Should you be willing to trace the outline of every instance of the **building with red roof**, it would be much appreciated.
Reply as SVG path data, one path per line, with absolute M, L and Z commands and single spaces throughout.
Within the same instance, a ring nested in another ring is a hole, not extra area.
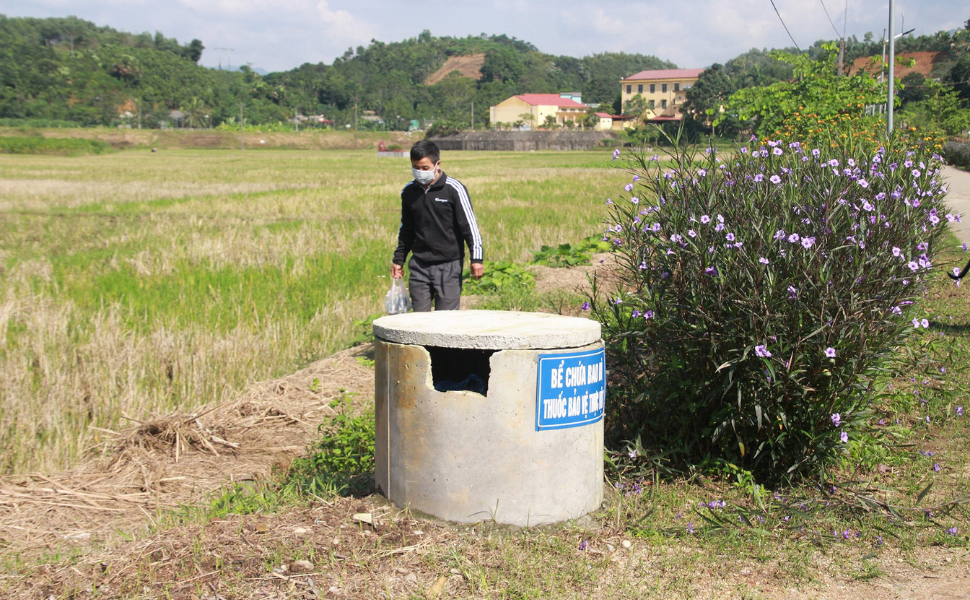
M 577 126 L 586 114 L 586 106 L 575 100 L 576 94 L 532 94 L 516 95 L 490 107 L 490 123 L 494 126 L 504 125 L 510 127 L 522 129 L 534 129 L 553 123 L 557 126 L 562 126 L 569 122 Z
M 625 110 L 629 101 L 640 95 L 646 108 L 643 116 L 648 120 L 662 121 L 677 120 L 681 118 L 680 108 L 685 100 L 685 93 L 697 80 L 704 69 L 670 69 L 666 70 L 645 70 L 620 80 L 622 104 Z

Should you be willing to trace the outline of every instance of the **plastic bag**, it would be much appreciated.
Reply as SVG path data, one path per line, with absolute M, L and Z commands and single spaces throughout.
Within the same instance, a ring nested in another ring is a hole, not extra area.
M 407 289 L 402 278 L 394 278 L 390 289 L 385 296 L 385 310 L 387 314 L 392 315 L 405 313 L 412 309 L 412 305 L 411 300 Z

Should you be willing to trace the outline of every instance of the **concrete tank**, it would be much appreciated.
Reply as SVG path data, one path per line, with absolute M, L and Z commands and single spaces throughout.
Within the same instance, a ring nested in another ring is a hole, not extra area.
M 376 482 L 381 492 L 399 507 L 405 507 L 451 521 L 466 522 L 493 520 L 499 523 L 528 526 L 576 518 L 600 507 L 603 497 L 603 409 L 605 402 L 605 362 L 599 323 L 585 319 L 538 313 L 490 311 L 444 311 L 385 316 L 374 321 L 375 344 Z

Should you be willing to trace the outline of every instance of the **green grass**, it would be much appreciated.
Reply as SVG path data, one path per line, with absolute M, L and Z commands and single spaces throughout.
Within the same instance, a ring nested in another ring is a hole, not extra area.
M 131 150 L 112 154 L 76 157 L 9 155 L 0 165 L 6 192 L 0 200 L 0 386 L 1 472 L 59 468 L 71 463 L 90 442 L 89 426 L 113 429 L 121 425 L 121 413 L 136 417 L 230 398 L 249 382 L 288 373 L 350 344 L 361 335 L 353 324 L 381 311 L 399 220 L 399 192 L 410 176 L 408 161 L 375 157 L 374 152 L 314 151 Z M 468 186 L 482 232 L 487 260 L 526 263 L 541 246 L 574 242 L 601 230 L 603 190 L 615 188 L 627 175 L 611 167 L 610 150 L 568 153 L 444 153 L 442 167 Z M 487 297 L 482 307 L 532 309 L 551 306 L 552 298 L 521 290 Z
M 0 137 L 0 154 L 30 154 L 76 156 L 87 154 L 102 154 L 112 150 L 108 144 L 97 140 L 70 138 L 47 138 L 39 136 L 23 137 Z

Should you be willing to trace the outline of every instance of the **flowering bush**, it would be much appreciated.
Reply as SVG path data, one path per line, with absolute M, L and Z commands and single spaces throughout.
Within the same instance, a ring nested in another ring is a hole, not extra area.
M 605 295 L 595 280 L 587 307 L 603 323 L 613 381 L 611 433 L 615 441 L 635 439 L 689 462 L 724 461 L 753 473 L 760 481 L 775 482 L 812 472 L 844 449 L 868 420 L 873 378 L 893 348 L 910 330 L 929 326 L 913 305 L 933 264 L 933 253 L 947 221 L 960 218 L 945 211 L 938 156 L 894 138 L 870 155 L 854 155 L 843 148 L 819 150 L 793 143 L 754 142 L 726 157 L 676 147 L 671 170 L 664 172 L 657 156 L 633 155 L 628 164 L 633 177 L 617 200 L 607 200 L 611 221 L 604 238 L 616 246 L 620 274 L 615 291 Z

